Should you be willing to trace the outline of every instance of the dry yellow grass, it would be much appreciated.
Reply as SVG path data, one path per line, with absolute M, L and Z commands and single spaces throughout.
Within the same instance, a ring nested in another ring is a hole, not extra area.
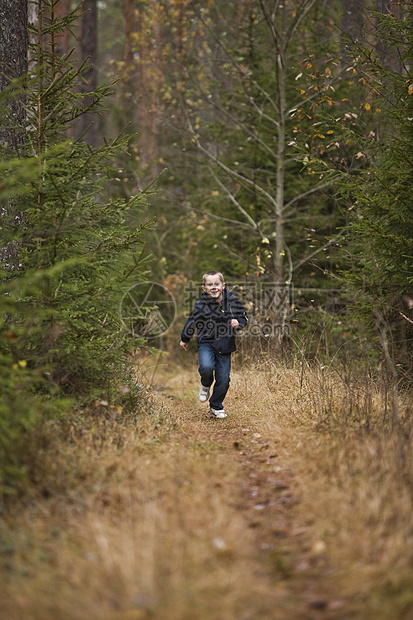
M 151 383 L 152 408 L 132 427 L 104 420 L 71 430 L 71 437 L 44 451 L 44 472 L 25 499 L 6 510 L 0 525 L 2 553 L 1 606 L 3 620 L 134 620 L 154 618 L 158 620 L 407 620 L 413 617 L 412 562 L 413 522 L 412 499 L 413 461 L 409 440 L 397 433 L 365 432 L 367 413 L 370 427 L 382 414 L 382 401 L 371 385 L 352 386 L 330 370 L 289 368 L 269 364 L 253 370 L 235 367 L 226 404 L 227 420 L 209 420 L 205 415 L 206 407 L 197 401 L 198 381 L 196 366 L 182 368 L 166 358 L 142 360 L 138 372 Z

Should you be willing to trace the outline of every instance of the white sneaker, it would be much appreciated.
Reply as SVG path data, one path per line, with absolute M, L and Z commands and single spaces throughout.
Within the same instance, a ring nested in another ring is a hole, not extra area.
M 206 402 L 209 397 L 210 392 L 210 388 L 205 386 L 201 385 L 199 392 L 199 400 L 202 402 Z
M 217 410 L 212 408 L 211 407 L 209 412 L 211 417 L 213 418 L 217 418 L 222 419 L 227 417 L 227 415 L 222 408 L 222 410 Z

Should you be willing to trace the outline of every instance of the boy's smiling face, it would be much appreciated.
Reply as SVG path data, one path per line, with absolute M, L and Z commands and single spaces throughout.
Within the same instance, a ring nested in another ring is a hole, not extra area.
M 223 291 L 225 287 L 225 283 L 223 283 L 218 275 L 210 275 L 205 277 L 205 281 L 203 285 L 202 284 L 202 289 L 213 299 L 221 303 L 223 295 Z

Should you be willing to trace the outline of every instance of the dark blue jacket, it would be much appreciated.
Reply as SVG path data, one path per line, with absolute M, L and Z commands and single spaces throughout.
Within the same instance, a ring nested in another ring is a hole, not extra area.
M 222 302 L 220 303 L 213 299 L 205 292 L 203 292 L 200 299 L 195 303 L 194 308 L 189 317 L 182 331 L 181 338 L 182 342 L 189 342 L 196 332 L 198 345 L 206 343 L 211 345 L 218 353 L 227 354 L 236 350 L 234 330 L 231 325 L 231 319 L 237 319 L 241 328 L 245 327 L 248 320 L 245 309 L 239 299 L 230 291 L 224 288 Z

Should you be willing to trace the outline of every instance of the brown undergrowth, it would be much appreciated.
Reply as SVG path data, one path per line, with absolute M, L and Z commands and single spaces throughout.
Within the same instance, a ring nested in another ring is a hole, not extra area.
M 378 425 L 383 413 L 383 399 L 370 383 L 367 391 L 360 383 L 357 389 L 330 371 L 264 365 L 253 370 L 237 368 L 236 358 L 226 406 L 229 416 L 224 420 L 209 420 L 205 406 L 197 401 L 198 380 L 196 369 L 179 367 L 166 357 L 155 360 L 148 357 L 140 362 L 138 374 L 149 382 L 150 406 L 131 425 L 101 414 L 83 425 L 78 421 L 68 426 L 66 434 L 45 447 L 37 477 L 23 498 L 6 507 L 0 524 L 1 570 L 0 596 L 3 620 L 134 620 L 154 618 L 160 620 L 403 620 L 413 617 L 412 570 L 412 492 L 413 464 L 407 422 L 395 432 Z M 400 403 L 400 411 L 408 412 L 408 401 Z

